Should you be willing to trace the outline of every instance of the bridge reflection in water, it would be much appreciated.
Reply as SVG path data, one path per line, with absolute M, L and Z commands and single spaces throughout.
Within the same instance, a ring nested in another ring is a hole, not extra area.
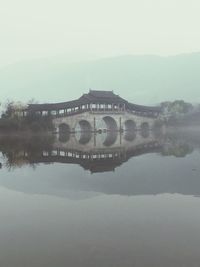
M 96 133 L 89 131 L 78 131 L 72 134 L 66 129 L 57 134 L 45 136 L 46 135 L 30 137 L 0 137 L 0 150 L 6 160 L 5 166 L 9 168 L 18 167 L 28 164 L 35 165 L 41 163 L 64 163 L 77 164 L 88 170 L 92 173 L 97 172 L 114 171 L 116 167 L 121 165 L 132 157 L 148 153 L 159 153 L 164 156 L 173 155 L 177 157 L 182 157 L 192 152 L 198 142 L 191 146 L 191 137 L 189 143 L 184 141 L 186 139 L 173 135 L 169 136 L 153 131 L 141 131 L 141 130 L 118 132 L 107 131 L 107 132 Z
M 7 168 L 13 171 L 4 179 L 0 179 L 0 183 L 7 187 L 25 192 L 29 192 L 50 194 L 67 196 L 72 194 L 67 191 L 85 192 L 84 194 L 91 192 L 102 192 L 108 194 L 135 195 L 146 194 L 155 194 L 167 192 L 195 195 L 200 195 L 199 188 L 200 183 L 199 176 L 198 167 L 199 159 L 199 154 L 196 150 L 200 150 L 200 138 L 199 132 L 193 135 L 189 134 L 171 133 L 167 135 L 162 134 L 158 135 L 152 131 L 148 133 L 148 137 L 144 136 L 140 131 L 136 131 L 132 139 L 126 138 L 132 133 L 126 132 L 116 134 L 106 133 L 97 134 L 83 133 L 69 134 L 65 140 L 60 140 L 60 135 L 41 136 L 37 136 L 29 138 L 19 137 L 0 137 L 0 150 L 3 155 L 2 164 L 3 169 Z M 24 170 L 15 172 L 15 168 L 20 168 L 26 166 L 34 167 L 34 172 L 32 169 L 26 170 L 27 175 L 24 176 Z M 89 171 L 93 175 L 94 179 L 90 179 Z M 193 166 L 193 169 L 188 169 L 188 164 Z M 174 157 L 180 157 L 179 161 Z M 82 142 L 84 136 L 86 141 Z M 53 165 L 51 163 L 62 163 Z M 17 180 L 12 178 L 18 176 Z M 84 169 L 77 168 L 76 165 Z
M 1 140 L 0 145 L 0 149 L 7 158 L 8 162 L 7 165 L 11 168 L 18 165 L 19 167 L 25 164 L 50 163 L 54 162 L 79 164 L 81 166 L 85 169 L 91 171 L 91 173 L 109 171 L 114 171 L 117 166 L 119 166 L 130 159 L 131 157 L 147 153 L 160 151 L 161 144 L 155 136 L 154 131 L 149 131 L 145 133 L 141 131 L 136 131 L 114 132 L 110 131 L 98 133 L 94 133 L 90 131 L 78 131 L 74 133 L 69 133 L 67 129 L 64 129 L 57 134 L 49 137 L 41 136 L 35 137 L 26 141 L 22 138 L 20 141 L 20 138 L 9 140 Z
M 154 133 L 151 131 L 144 133 L 140 131 L 127 131 L 123 133 L 116 132 L 110 131 L 99 133 L 95 133 L 83 131 L 80 131 L 73 134 L 68 134 L 66 140 L 61 139 L 63 133 L 59 134 L 56 139 L 52 147 L 53 149 L 50 151 L 43 151 L 40 158 L 37 158 L 38 162 L 52 162 L 73 163 L 81 165 L 84 169 L 88 169 L 92 172 L 97 172 L 113 170 L 131 157 L 145 153 L 157 151 L 160 146 L 158 142 L 155 138 Z

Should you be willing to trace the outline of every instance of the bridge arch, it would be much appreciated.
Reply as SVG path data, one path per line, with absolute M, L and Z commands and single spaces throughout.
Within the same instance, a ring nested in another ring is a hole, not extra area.
M 90 123 L 89 122 L 89 121 L 82 119 L 84 120 L 80 120 L 77 124 L 75 128 L 76 138 L 79 143 L 83 145 L 87 144 L 91 139 L 92 135 L 92 127 Z
M 79 124 L 79 128 L 81 132 L 91 132 L 92 131 L 92 127 L 90 123 L 86 120 L 82 120 L 77 124 Z
M 106 116 L 103 118 L 103 122 L 104 121 L 106 125 L 107 131 L 117 131 L 118 129 L 117 124 L 115 120 L 115 119 L 110 116 Z
M 125 121 L 124 124 L 124 132 L 125 130 L 124 138 L 126 141 L 130 141 L 130 142 L 134 140 L 136 137 L 136 131 L 137 129 L 135 121 L 131 119 L 129 119 Z
M 61 123 L 58 128 L 59 130 L 59 141 L 65 143 L 69 141 L 70 137 L 70 129 L 69 125 L 65 123 Z
M 136 124 L 133 120 L 129 119 L 130 120 L 126 120 L 124 124 L 125 128 L 124 130 L 127 131 L 135 131 L 136 129 Z
M 149 136 L 150 126 L 148 122 L 143 122 L 141 125 L 141 136 L 145 138 L 147 138 Z
M 65 132 L 63 133 L 70 132 L 70 128 L 68 124 L 64 123 L 61 123 L 58 128 L 59 128 L 59 133 L 62 133 Z

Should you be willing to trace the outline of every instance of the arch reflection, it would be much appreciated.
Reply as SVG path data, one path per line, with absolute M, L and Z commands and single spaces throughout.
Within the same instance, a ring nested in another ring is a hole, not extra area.
M 80 144 L 84 145 L 90 142 L 92 136 L 92 132 L 90 131 L 88 132 L 81 132 L 80 138 L 79 141 Z
M 116 141 L 118 136 L 118 133 L 114 131 L 115 132 L 111 131 L 109 133 L 108 131 L 104 142 L 103 141 L 103 145 L 108 147 L 109 146 L 113 145 Z

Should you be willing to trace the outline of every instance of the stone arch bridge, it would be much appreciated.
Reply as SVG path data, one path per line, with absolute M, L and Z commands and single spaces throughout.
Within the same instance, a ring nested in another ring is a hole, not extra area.
M 30 104 L 27 109 L 23 111 L 23 116 L 27 116 L 29 114 L 35 114 L 41 116 L 51 116 L 55 128 L 55 132 L 73 132 L 82 131 L 86 132 L 105 131 L 123 131 L 144 130 L 148 130 L 153 128 L 156 120 L 160 114 L 160 107 L 151 107 L 133 104 L 113 93 L 113 91 L 98 91 L 90 90 L 88 94 L 84 94 L 77 100 L 60 103 L 50 104 Z
M 92 112 L 88 111 L 81 114 L 77 114 L 73 116 L 67 117 L 59 117 L 53 119 L 53 123 L 57 132 L 62 132 L 67 131 L 71 132 L 82 131 L 90 132 L 88 131 L 119 131 L 123 130 L 124 131 L 139 130 L 152 129 L 155 122 L 155 118 L 143 117 L 135 115 L 125 111 L 125 112 L 116 113 L 106 112 L 101 113 L 99 112 Z

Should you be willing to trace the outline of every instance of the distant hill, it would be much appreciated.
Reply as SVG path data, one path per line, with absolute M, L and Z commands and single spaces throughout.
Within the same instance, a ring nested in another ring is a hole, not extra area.
M 66 63 L 65 60 L 58 60 L 54 59 L 29 61 L 10 65 L 0 70 L 0 100 L 1 102 L 8 98 L 10 99 L 26 101 L 29 99 L 34 98 L 40 102 L 53 102 L 70 100 L 79 97 L 82 93 L 87 92 L 89 88 L 101 90 L 113 90 L 118 94 L 130 101 L 140 104 L 155 104 L 165 100 L 181 99 L 191 102 L 200 102 L 200 53 L 194 53 L 168 57 L 150 56 L 123 56 L 90 61 L 71 63 Z

